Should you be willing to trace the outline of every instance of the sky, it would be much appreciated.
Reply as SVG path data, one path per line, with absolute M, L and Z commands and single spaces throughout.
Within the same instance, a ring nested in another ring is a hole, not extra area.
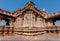
M 42 9 L 46 8 L 46 10 L 48 13 L 49 15 L 51 13 L 60 11 L 60 0 L 32 0 L 34 2 L 35 6 L 36 7 L 40 9 L 40 10 L 44 10 Z M 26 4 L 27 3 L 31 0 L 1 0 L 0 1 L 0 8 L 7 11 L 12 12 L 15 10 L 17 10 L 24 7 Z M 4 23 L 4 22 L 3 21 L 3 23 Z M 58 23 L 59 23 L 59 22 L 58 21 Z
M 60 11 L 60 0 L 32 0 L 34 2 L 35 6 L 36 7 L 40 9 L 41 10 L 45 8 L 46 8 L 46 9 L 48 13 L 52 13 L 55 12 Z M 12 12 L 15 10 L 17 10 L 24 7 L 26 4 L 27 3 L 31 0 L 1 0 L 0 1 L 0 8 L 4 10 L 6 10 Z

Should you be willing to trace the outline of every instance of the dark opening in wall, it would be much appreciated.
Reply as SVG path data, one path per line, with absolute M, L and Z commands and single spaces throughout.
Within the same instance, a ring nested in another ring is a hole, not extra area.
M 2 18 L 0 21 L 0 26 L 10 25 L 9 24 L 9 20 L 5 18 Z
M 60 20 L 58 20 L 54 22 L 55 26 L 60 26 Z
M 2 26 L 6 25 L 6 21 L 5 20 L 1 20 L 0 22 L 0 26 Z

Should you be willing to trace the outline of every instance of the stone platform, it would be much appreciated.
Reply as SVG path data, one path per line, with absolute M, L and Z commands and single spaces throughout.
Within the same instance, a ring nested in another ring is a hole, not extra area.
M 0 41 L 60 41 L 60 26 L 58 26 L 56 27 L 56 26 L 52 26 L 52 27 L 44 27 L 44 28 L 43 27 L 38 28 L 38 27 L 33 27 L 33 28 L 14 28 L 14 30 L 12 31 L 13 28 L 9 30 L 7 30 L 7 28 L 1 29 L 2 31 L 0 31 L 0 32 L 3 32 L 1 34 L 3 34 L 3 35 L 0 35 Z M 7 30 L 7 33 L 6 30 Z M 6 32 L 6 33 L 5 32 Z M 11 32 L 11 33 L 10 33 Z M 12 33 L 13 32 L 13 33 Z
M 19 37 L 19 35 L 7 36 L 2 37 L 1 35 L 0 40 L 1 41 L 60 41 L 60 35 L 58 34 L 53 34 L 49 33 L 51 34 L 47 34 L 35 36 L 24 36 L 20 35 Z

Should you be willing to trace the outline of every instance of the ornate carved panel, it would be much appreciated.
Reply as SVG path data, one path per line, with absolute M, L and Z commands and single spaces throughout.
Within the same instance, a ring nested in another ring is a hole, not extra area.
M 23 22 L 24 25 L 22 26 L 27 27 L 33 27 L 34 25 L 35 20 L 35 16 L 32 14 L 25 14 L 24 17 L 24 24 Z
M 23 18 L 18 17 L 15 22 L 14 25 L 15 28 L 18 28 L 22 27 L 23 22 L 22 19 Z
M 35 26 L 38 27 L 44 27 L 44 21 L 41 17 L 37 17 L 37 18 Z

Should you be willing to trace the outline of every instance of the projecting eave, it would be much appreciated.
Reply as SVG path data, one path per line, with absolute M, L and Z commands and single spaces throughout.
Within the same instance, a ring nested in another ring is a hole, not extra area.
M 47 20 L 48 19 L 52 19 L 57 20 L 55 19 L 60 20 L 60 12 L 54 12 L 56 13 L 48 14 Z
M 0 9 L 0 16 L 6 17 L 5 16 L 9 17 L 14 18 L 13 14 L 10 12 Z

